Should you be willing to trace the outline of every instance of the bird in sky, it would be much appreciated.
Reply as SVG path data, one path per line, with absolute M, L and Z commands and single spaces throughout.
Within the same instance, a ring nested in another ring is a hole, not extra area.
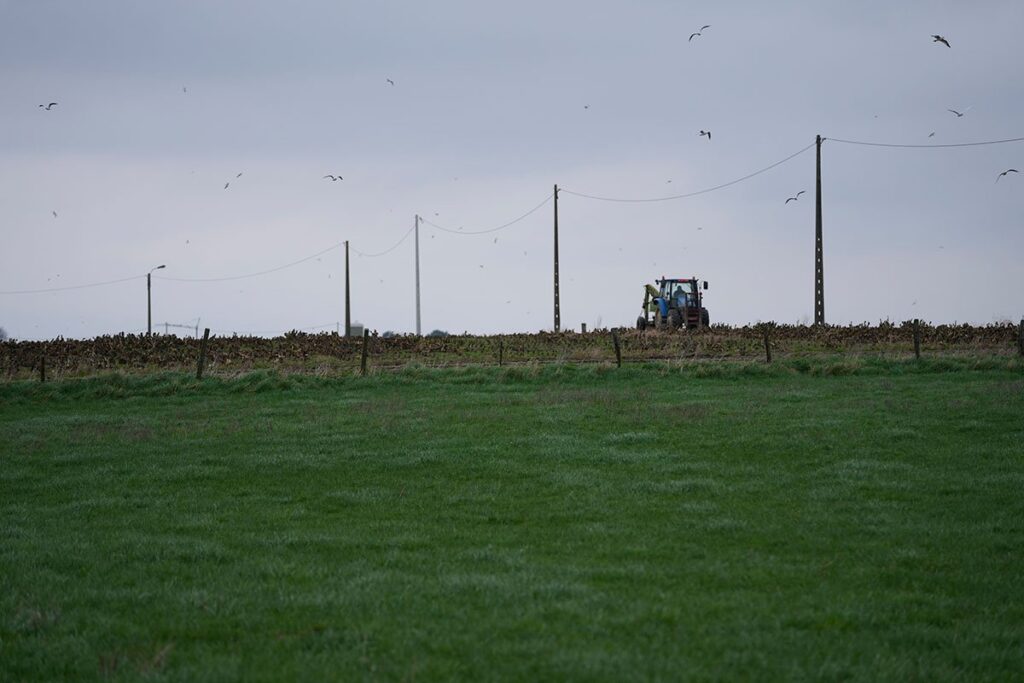
M 225 183 L 223 190 L 224 189 L 228 189 L 230 182 Z
M 693 37 L 702 36 L 702 31 L 710 27 L 710 25 L 703 25 L 699 31 L 692 33 L 689 37 L 688 42 L 692 41 Z
M 336 176 L 331 174 L 327 174 L 321 179 L 329 179 L 333 182 L 336 182 L 343 179 L 340 175 Z
M 589 109 L 589 105 L 588 104 L 583 106 L 584 109 L 587 110 Z
M 396 85 L 395 84 L 395 83 L 392 79 L 388 78 L 386 78 L 386 82 L 392 86 Z
M 711 138 L 711 131 L 707 131 L 701 130 L 699 132 L 699 136 L 706 136 L 710 142 Z
M 52 214 L 55 219 L 56 217 L 57 219 L 58 215 L 56 211 L 52 211 Z
M 239 172 L 236 176 L 236 178 L 240 178 L 243 174 L 243 172 Z
M 1005 176 L 1009 173 L 1019 173 L 1017 169 L 1010 168 L 1003 172 L 998 175 L 996 181 L 997 182 L 1001 177 Z
M 54 106 L 56 106 L 59 104 L 56 102 L 49 102 L 51 103 L 45 105 L 43 104 L 39 104 L 38 107 L 43 108 L 48 111 Z
M 934 131 L 930 133 L 929 133 L 928 137 L 931 138 L 935 136 L 935 132 Z
M 186 94 L 187 94 L 187 87 L 185 86 L 182 87 L 182 92 Z
M 498 241 L 498 237 L 494 238 L 493 243 L 495 243 L 495 245 Z
M 797 201 L 800 196 L 801 195 L 805 193 L 805 191 L 801 190 L 795 196 L 787 198 L 784 203 L 787 204 L 791 201 Z
M 952 47 L 951 46 L 947 39 L 940 35 L 933 34 L 932 37 L 934 43 L 940 43 L 944 44 L 948 48 Z
M 956 110 L 951 109 L 947 109 L 947 111 L 952 113 L 958 118 L 963 117 L 965 113 L 962 113 Z

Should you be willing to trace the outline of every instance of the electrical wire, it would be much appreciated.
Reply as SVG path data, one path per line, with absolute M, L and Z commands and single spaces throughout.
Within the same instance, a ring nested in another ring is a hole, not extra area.
M 138 275 L 119 279 L 100 282 L 60 287 L 29 290 L 22 290 L 0 291 L 0 295 L 9 295 L 32 294 L 74 290 L 103 286 L 145 278 L 145 275 Z
M 289 268 L 300 264 L 306 262 L 344 245 L 344 240 L 314 254 L 281 266 L 253 273 L 242 275 L 225 277 L 209 278 L 180 278 L 161 276 L 154 276 L 154 279 L 179 282 L 210 282 L 231 281 L 261 276 Z
M 898 144 L 848 140 L 835 138 L 822 138 L 833 142 L 856 145 L 892 148 L 952 148 L 981 146 L 998 144 L 1018 142 L 1024 141 L 1024 137 L 1017 137 L 1017 138 L 961 143 L 933 144 Z
M 371 253 L 362 252 L 351 246 L 352 251 L 362 257 L 373 258 L 385 255 L 393 251 L 404 242 L 415 229 L 415 224 L 412 229 L 411 227 L 395 244 L 381 252 Z
M 603 201 L 635 203 L 657 202 L 688 198 L 726 188 L 757 176 L 785 163 L 805 152 L 816 145 L 815 141 L 794 153 L 768 166 L 736 179 L 719 185 L 688 193 L 664 197 L 650 198 L 615 198 L 591 195 L 566 189 L 560 188 L 561 192 L 585 198 Z
M 480 230 L 467 231 L 463 230 L 455 230 L 441 226 L 433 222 L 421 217 L 421 222 L 439 230 L 453 234 L 464 235 L 475 235 L 491 233 L 499 231 L 509 227 L 523 220 L 541 208 L 551 200 L 553 193 L 549 193 L 542 202 L 517 218 L 497 227 Z

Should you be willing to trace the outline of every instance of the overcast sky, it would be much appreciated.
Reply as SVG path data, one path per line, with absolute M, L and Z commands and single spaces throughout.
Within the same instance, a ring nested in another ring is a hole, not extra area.
M 146 328 L 145 273 L 153 266 L 153 328 L 196 322 L 219 333 L 271 332 L 344 322 L 344 251 L 339 247 L 301 264 L 261 276 L 210 283 L 181 280 L 232 277 L 278 268 L 350 239 L 353 318 L 377 330 L 415 331 L 413 238 L 378 258 L 412 228 L 415 213 L 450 230 L 468 232 L 499 227 L 542 203 L 556 184 L 569 191 L 614 198 L 657 198 L 696 191 L 744 177 L 811 145 L 816 137 L 903 144 L 944 144 L 1024 137 L 1024 2 L 604 2 L 453 2 L 0 0 L 0 292 L 65 287 L 135 277 L 106 286 L 33 294 L 0 294 L 0 324 L 14 338 L 84 337 Z M 829 323 L 912 319 L 985 323 L 1024 317 L 1024 142 L 960 148 L 880 148 L 825 141 L 822 154 L 826 314 Z M 785 163 L 741 183 L 691 198 L 649 203 L 600 202 L 564 192 L 559 195 L 562 327 L 632 325 L 639 313 L 644 284 L 664 275 L 706 278 L 711 322 L 808 321 L 813 319 L 814 147 Z M 552 328 L 552 208 L 551 202 L 507 229 L 480 235 L 452 234 L 424 224 L 420 231 L 423 330 L 490 332 Z

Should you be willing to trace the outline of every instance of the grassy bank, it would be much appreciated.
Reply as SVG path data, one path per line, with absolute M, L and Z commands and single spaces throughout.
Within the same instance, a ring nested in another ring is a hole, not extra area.
M 0 386 L 0 671 L 2 679 L 308 680 L 841 678 L 846 679 L 1007 679 L 1022 671 L 1024 504 L 1024 372 L 1012 358 L 905 362 L 863 360 L 613 368 L 564 366 L 440 371 L 414 368 L 367 378 L 323 378 L 262 373 L 197 383 L 186 375 L 112 376 L 48 384 L 14 382 Z

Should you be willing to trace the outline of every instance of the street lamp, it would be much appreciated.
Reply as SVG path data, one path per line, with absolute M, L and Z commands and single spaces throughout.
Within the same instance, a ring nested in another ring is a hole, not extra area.
M 151 336 L 151 275 L 153 271 L 165 268 L 166 266 L 162 264 L 150 270 L 146 275 L 147 279 L 147 336 Z

